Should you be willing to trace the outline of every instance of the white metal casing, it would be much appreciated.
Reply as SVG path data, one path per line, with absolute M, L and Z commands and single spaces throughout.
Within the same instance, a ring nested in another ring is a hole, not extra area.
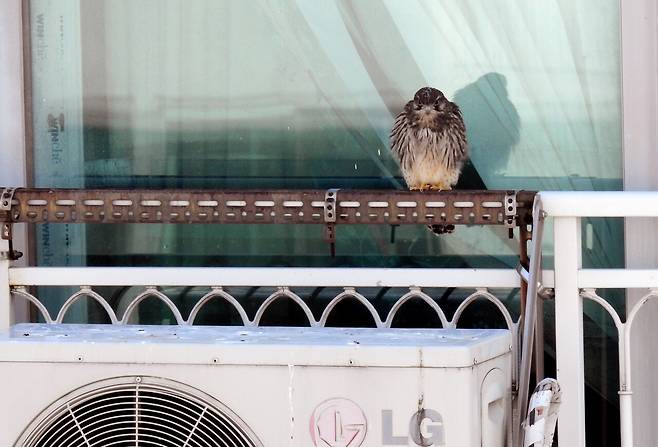
M 21 324 L 13 327 L 9 336 L 0 339 L 0 373 L 3 399 L 0 408 L 0 445 L 11 446 L 39 414 L 66 395 L 92 382 L 120 376 L 154 376 L 181 382 L 209 394 L 235 412 L 258 437 L 264 446 L 313 446 L 311 418 L 318 407 L 329 399 L 348 399 L 360 407 L 367 422 L 363 442 L 331 439 L 329 445 L 353 447 L 357 446 L 416 445 L 409 433 L 413 428 L 412 417 L 421 409 L 426 410 L 420 424 L 421 433 L 436 442 L 426 445 L 471 447 L 508 445 L 511 388 L 511 334 L 507 330 L 275 328 L 156 326 L 55 325 Z

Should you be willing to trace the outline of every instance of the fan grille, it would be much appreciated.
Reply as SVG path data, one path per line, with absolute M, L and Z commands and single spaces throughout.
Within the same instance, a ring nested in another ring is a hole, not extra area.
M 95 388 L 56 406 L 54 410 L 46 414 L 31 432 L 24 443 L 15 445 L 27 447 L 139 447 L 258 447 L 262 445 L 254 441 L 255 437 L 238 417 L 218 402 L 210 403 L 194 394 L 182 390 L 178 383 L 173 386 L 162 385 L 162 379 L 131 377 L 125 383 L 113 384 Z

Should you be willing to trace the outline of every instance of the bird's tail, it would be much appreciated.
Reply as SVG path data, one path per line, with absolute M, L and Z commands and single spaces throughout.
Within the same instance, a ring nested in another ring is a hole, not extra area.
M 452 224 L 442 225 L 444 224 L 434 224 L 432 225 L 428 225 L 428 229 L 433 233 L 436 235 L 449 234 L 453 233 L 455 230 L 455 226 Z

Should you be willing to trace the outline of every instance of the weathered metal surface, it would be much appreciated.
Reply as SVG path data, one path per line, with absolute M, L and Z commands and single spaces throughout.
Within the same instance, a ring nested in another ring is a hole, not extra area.
M 13 208 L 14 199 L 13 198 L 16 188 L 5 187 L 0 194 L 0 215 L 4 215 L 8 216 L 8 220 L 5 220 L 0 226 L 0 239 L 8 241 L 8 251 L 0 250 L 0 260 L 8 260 L 12 261 L 20 259 L 23 255 L 23 253 L 13 249 L 13 230 L 12 223 L 13 219 L 17 217 L 18 210 Z
M 55 223 L 142 223 L 289 224 L 327 224 L 329 205 L 335 209 L 335 224 L 382 224 L 401 225 L 410 224 L 509 225 L 511 216 L 506 211 L 506 199 L 515 192 L 505 191 L 466 191 L 424 192 L 377 190 L 340 190 L 328 204 L 328 190 L 241 190 L 111 190 L 22 188 L 14 191 L 10 209 L 0 210 L 0 222 Z M 516 194 L 515 225 L 531 223 L 531 208 L 535 192 L 521 191 Z

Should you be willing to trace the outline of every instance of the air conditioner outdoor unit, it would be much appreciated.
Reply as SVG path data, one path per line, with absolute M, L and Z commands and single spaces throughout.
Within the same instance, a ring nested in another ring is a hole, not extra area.
M 73 446 L 279 447 L 438 446 L 471 447 L 508 445 L 511 407 L 511 334 L 505 330 L 430 329 L 373 329 L 103 325 L 18 324 L 0 339 L 0 446 L 42 447 Z

